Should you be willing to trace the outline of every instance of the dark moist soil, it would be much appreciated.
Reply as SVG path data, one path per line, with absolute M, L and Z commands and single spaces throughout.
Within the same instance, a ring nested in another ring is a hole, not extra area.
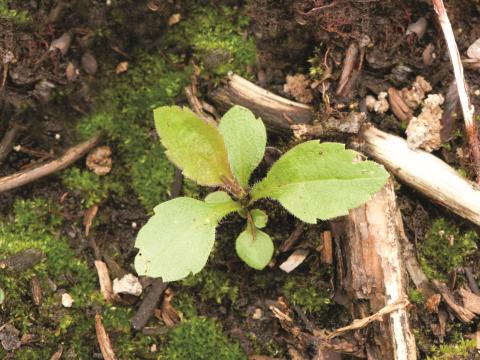
M 218 11 L 231 23 L 240 12 L 246 21 L 243 37 L 256 42 L 256 61 L 240 63 L 234 70 L 273 92 L 290 97 L 284 89 L 286 75 L 305 74 L 313 82 L 321 77 L 312 68 L 333 71 L 327 82 L 330 106 L 341 111 L 358 104 L 367 96 L 394 86 L 398 89 L 410 85 L 417 75 L 423 75 L 433 86 L 433 93 L 445 94 L 453 78 L 442 34 L 429 3 L 418 1 L 271 1 L 267 0 L 235 1 L 112 1 L 111 5 L 104 1 L 0 1 L 0 139 L 14 121 L 24 126 L 14 143 L 29 151 L 11 151 L 0 169 L 1 177 L 51 159 L 82 139 L 76 128 L 104 105 L 106 91 L 121 83 L 115 69 L 121 61 L 128 61 L 129 69 L 143 66 L 143 53 L 156 54 L 189 79 L 193 64 L 200 69 L 197 80 L 203 96 L 220 83 L 225 71 L 217 71 L 219 62 L 233 63 L 231 54 L 209 50 L 205 53 L 199 44 L 183 45 L 181 23 L 200 15 L 201 7 L 213 14 Z M 66 185 L 60 173 L 0 195 L 1 235 L 6 236 L 8 226 L 24 226 L 20 236 L 38 234 L 31 224 L 42 222 L 33 206 L 28 212 L 20 213 L 18 202 L 45 199 L 55 205 L 52 213 L 61 220 L 52 233 L 56 239 L 66 239 L 73 253 L 66 261 L 86 263 L 89 275 L 65 273 L 55 278 L 62 286 L 49 295 L 41 306 L 35 304 L 31 288 L 31 277 L 55 277 L 46 264 L 57 255 L 47 252 L 46 260 L 19 274 L 0 270 L 0 291 L 5 291 L 5 300 L 0 300 L 0 325 L 9 324 L 18 329 L 1 337 L 0 358 L 25 359 L 49 358 L 61 349 L 65 358 L 102 358 L 94 329 L 94 313 L 101 314 L 118 357 L 124 359 L 182 358 L 170 348 L 174 332 L 160 316 L 151 318 L 144 331 L 134 332 L 128 323 L 142 302 L 151 280 L 141 279 L 147 287 L 142 297 L 122 296 L 112 306 L 101 300 L 93 261 L 100 256 L 106 261 L 112 278 L 133 272 L 134 240 L 139 227 L 145 223 L 151 210 L 138 196 L 133 183 L 125 183 L 126 191 L 121 195 L 110 189 L 94 202 L 100 207 L 92 226 L 92 236 L 85 236 L 83 223 L 85 214 L 92 205 L 86 203 L 89 193 Z M 257 359 L 281 358 L 298 359 L 315 359 L 315 348 L 297 332 L 309 333 L 314 328 L 331 330 L 351 323 L 348 309 L 335 295 L 333 268 L 320 262 L 320 233 L 328 229 L 328 223 L 306 226 L 296 246 L 287 253 L 277 253 L 269 269 L 259 272 L 248 269 L 234 254 L 234 238 L 244 227 L 241 217 L 231 216 L 224 220 L 217 234 L 217 245 L 206 269 L 199 276 L 168 286 L 173 295 L 172 305 L 187 323 L 202 316 L 215 320 L 231 342 L 237 342 L 244 353 Z M 476 357 L 465 343 L 476 330 L 476 321 L 465 326 L 453 318 L 442 303 L 440 313 L 448 316 L 446 330 L 437 333 L 440 315 L 426 315 L 422 302 L 413 304 L 412 314 L 420 358 L 462 359 Z M 434 218 L 444 218 L 465 231 L 477 229 L 404 185 L 397 184 L 397 194 L 408 237 L 417 247 L 418 253 Z M 474 1 L 455 1 L 446 3 L 461 54 L 480 34 L 480 6 Z M 334 95 L 346 49 L 352 41 L 367 43 L 361 75 L 352 90 L 342 96 Z M 468 155 L 462 124 L 454 121 L 451 139 L 434 154 L 472 178 L 468 157 L 458 157 L 459 150 Z M 298 222 L 274 203 L 266 201 L 259 206 L 270 213 L 267 231 L 275 239 L 277 248 L 297 228 Z M 96 285 L 93 290 L 84 285 L 89 298 L 72 309 L 72 313 L 58 305 L 60 293 L 88 283 Z M 277 268 L 298 247 L 312 250 L 305 262 L 290 275 Z M 370 114 L 370 120 L 385 131 L 403 136 L 404 126 L 390 113 L 383 115 Z M 122 155 L 122 139 L 111 137 L 108 132 L 102 141 L 113 149 L 113 167 L 122 166 L 120 173 L 131 167 Z M 423 16 L 429 23 L 422 38 L 404 35 L 408 25 Z M 53 41 L 68 32 L 74 39 L 66 54 L 49 49 Z M 313 105 L 321 115 L 327 111 L 319 86 L 311 91 Z M 272 136 L 268 144 L 285 151 L 295 143 L 291 139 Z M 479 274 L 479 256 L 475 254 L 465 258 L 461 265 L 471 267 L 475 279 Z M 423 63 L 421 54 L 428 44 L 434 44 L 436 56 L 430 66 Z M 476 70 L 466 70 L 466 78 L 472 94 L 478 89 L 479 77 Z M 272 305 L 294 319 L 287 330 L 273 314 Z M 442 273 L 456 289 L 466 281 L 461 274 Z M 0 260 L 17 252 L 0 240 Z M 181 92 L 163 102 L 187 104 L 185 95 Z M 205 192 L 186 184 L 181 193 L 202 196 Z M 218 358 L 202 354 L 208 346 L 201 345 L 191 359 Z M 140 123 L 156 142 L 151 121 L 143 119 Z M 97 60 L 98 70 L 92 62 L 81 65 L 85 52 Z M 194 339 L 203 335 L 192 331 L 184 344 L 196 344 Z M 78 68 L 73 80 L 66 77 L 67 66 Z M 467 348 L 457 353 L 449 347 L 439 348 L 442 343 Z M 264 162 L 254 175 L 259 178 L 268 168 Z M 480 107 L 480 97 L 472 95 L 473 106 Z M 73 166 L 87 172 L 82 159 Z M 172 24 L 173 14 L 180 14 L 179 24 Z M 8 52 L 14 55 L 15 61 L 7 64 Z M 148 112 L 156 103 L 147 103 L 144 110 Z M 14 289 L 12 282 L 16 278 L 21 286 Z M 169 193 L 172 181 L 165 186 L 164 193 Z

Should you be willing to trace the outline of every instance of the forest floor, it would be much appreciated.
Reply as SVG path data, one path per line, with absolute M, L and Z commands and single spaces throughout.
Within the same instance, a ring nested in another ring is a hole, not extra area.
M 391 87 L 409 89 L 419 74 L 431 84 L 433 93 L 445 96 L 443 122 L 441 144 L 432 152 L 470 180 L 474 178 L 467 144 L 456 98 L 446 95 L 454 77 L 442 33 L 429 1 L 346 1 L 190 0 L 185 1 L 73 0 L 26 1 L 0 0 L 0 178 L 21 171 L 27 171 L 56 158 L 72 146 L 101 134 L 99 146 L 106 146 L 101 162 L 88 167 L 84 157 L 64 169 L 20 187 L 0 193 L 0 359 L 102 359 L 98 328 L 100 319 L 118 359 L 315 359 L 316 349 L 283 327 L 272 308 L 280 309 L 292 319 L 292 329 L 305 330 L 317 329 L 334 330 L 354 321 L 335 284 L 334 266 L 322 260 L 322 233 L 329 230 L 328 221 L 306 226 L 271 201 L 263 201 L 260 206 L 271 211 L 267 228 L 277 248 L 291 236 L 298 236 L 295 245 L 285 252 L 277 250 L 270 265 L 263 271 L 250 270 L 235 254 L 234 239 L 243 225 L 239 216 L 228 216 L 217 231 L 217 242 L 206 268 L 198 274 L 168 285 L 146 325 L 132 327 L 132 320 L 156 281 L 140 276 L 142 294 L 120 294 L 106 300 L 100 289 L 97 267 L 105 263 L 112 281 L 134 273 L 135 236 L 156 205 L 178 193 L 201 199 L 209 192 L 180 175 L 166 157 L 154 130 L 152 110 L 160 105 L 189 105 L 184 89 L 192 84 L 199 98 L 209 100 L 208 93 L 224 83 L 225 76 L 232 71 L 281 96 L 314 106 L 317 112 L 364 109 L 366 95 L 377 95 Z M 404 184 L 395 183 L 407 235 L 428 278 L 445 282 L 452 291 L 480 281 L 479 229 Z M 409 283 L 410 311 L 419 358 L 444 359 L 477 359 L 477 318 L 465 324 L 454 317 L 444 302 L 434 305 Z M 480 2 L 465 0 L 452 0 L 445 2 L 462 58 L 471 44 L 480 37 Z M 369 120 L 384 131 L 404 137 L 406 124 L 392 112 L 369 112 Z M 339 89 L 345 55 L 351 43 L 360 43 L 361 63 L 354 63 L 356 73 Z M 473 106 L 480 109 L 480 79 L 478 62 L 465 70 Z M 278 268 L 296 249 L 307 249 L 309 256 L 290 274 Z M 292 136 L 269 135 L 268 145 L 284 152 L 299 141 Z

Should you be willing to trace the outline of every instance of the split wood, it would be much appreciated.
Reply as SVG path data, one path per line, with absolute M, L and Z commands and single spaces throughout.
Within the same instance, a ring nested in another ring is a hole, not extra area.
M 441 27 L 444 34 L 453 68 L 465 125 L 467 135 L 467 139 L 470 147 L 471 155 L 473 162 L 473 168 L 475 172 L 478 184 L 480 181 L 480 142 L 478 135 L 477 127 L 473 117 L 474 113 L 474 108 L 469 99 L 467 84 L 466 84 L 464 76 L 462 62 L 455 39 L 452 27 L 447 14 L 444 4 L 442 0 L 432 0 Z
M 0 193 L 14 189 L 37 180 L 44 177 L 52 174 L 69 166 L 87 153 L 99 143 L 100 139 L 100 135 L 97 135 L 86 141 L 70 148 L 64 154 L 58 158 L 32 168 L 28 169 L 0 178 Z
M 446 163 L 433 155 L 421 150 L 411 150 L 404 139 L 384 132 L 370 125 L 365 127 L 358 135 L 360 142 L 366 143 L 362 149 L 366 154 L 382 164 L 399 179 L 436 202 L 444 206 L 460 216 L 480 226 L 480 190 L 476 184 L 465 179 Z M 236 75 L 230 75 L 225 86 L 215 91 L 211 95 L 214 101 L 228 107 L 234 104 L 248 106 L 255 114 L 263 119 L 268 127 L 277 132 L 283 132 L 293 124 L 305 124 L 305 128 L 314 127 L 318 125 L 306 125 L 315 119 L 314 110 L 309 106 L 284 99 Z M 322 137 L 321 131 L 316 131 L 317 137 Z M 328 119 L 322 119 L 319 124 L 330 121 Z

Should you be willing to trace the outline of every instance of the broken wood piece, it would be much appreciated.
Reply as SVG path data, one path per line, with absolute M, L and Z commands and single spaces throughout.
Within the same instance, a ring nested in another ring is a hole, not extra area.
M 144 298 L 139 308 L 134 316 L 131 321 L 133 329 L 138 331 L 142 329 L 146 324 L 150 318 L 152 316 L 161 296 L 166 288 L 167 284 L 162 281 L 160 277 L 154 280 L 152 285 L 148 293 Z
M 31 280 L 31 289 L 32 297 L 34 304 L 38 306 L 41 304 L 42 298 L 43 297 L 41 285 L 38 276 L 34 275 Z
M 455 300 L 453 295 L 445 284 L 437 280 L 432 280 L 433 284 L 439 293 L 441 293 L 442 297 L 447 305 L 460 320 L 465 323 L 469 323 L 475 318 L 475 314 L 468 309 L 458 304 Z
M 296 249 L 287 259 L 287 260 L 280 265 L 280 269 L 287 273 L 289 273 L 302 264 L 308 255 L 310 251 L 305 249 Z
M 305 223 L 301 222 L 296 225 L 294 229 L 287 239 L 280 245 L 279 250 L 281 252 L 286 252 L 290 250 L 294 245 L 296 245 L 304 231 Z
M 458 294 L 460 295 L 462 299 L 463 307 L 467 309 L 473 313 L 477 315 L 480 315 L 480 296 L 477 295 L 463 287 L 458 290 Z
M 322 238 L 321 259 L 322 263 L 330 265 L 333 264 L 333 248 L 332 235 L 331 231 L 325 231 L 321 234 Z
M 111 279 L 109 275 L 108 270 L 106 263 L 100 260 L 95 260 L 94 262 L 97 272 L 99 280 L 100 288 L 102 294 L 104 299 L 108 302 L 110 302 L 114 300 L 116 296 L 113 292 Z
M 370 125 L 366 130 L 360 133 L 360 141 L 364 140 L 366 144 L 364 151 L 371 157 L 383 165 L 401 180 L 458 215 L 480 226 L 480 190 L 471 182 L 460 176 L 454 169 L 438 158 L 421 150 L 413 150 L 409 149 L 405 140 L 399 137 L 388 134 Z M 217 102 L 227 106 L 238 104 L 249 107 L 255 114 L 263 119 L 269 128 L 273 127 L 276 132 L 288 131 L 292 123 L 311 123 L 315 117 L 313 109 L 309 106 L 284 99 L 265 90 L 236 75 L 230 75 L 228 79 L 227 85 L 215 91 L 212 96 Z M 287 100 L 293 110 L 288 113 L 289 121 L 282 116 L 282 111 L 277 110 L 284 108 Z
M 480 191 L 477 185 L 467 180 L 461 176 L 452 168 L 440 159 L 422 150 L 411 150 L 405 140 L 397 136 L 385 133 L 370 125 L 362 132 L 361 137 L 365 142 L 361 149 L 369 156 L 383 165 L 398 178 L 436 202 L 446 207 L 458 215 L 480 226 Z
M 248 108 L 256 114 L 261 116 L 266 125 L 271 131 L 281 133 L 286 133 L 290 132 L 290 118 L 293 124 L 304 123 L 309 123 L 312 118 L 312 110 L 309 106 L 286 99 L 270 92 L 235 74 L 232 74 L 227 77 L 226 85 L 218 88 L 210 94 L 212 100 L 218 104 L 225 110 L 234 105 L 241 105 Z
M 100 136 L 98 135 L 90 139 L 67 150 L 63 155 L 56 159 L 32 168 L 25 170 L 0 178 L 0 193 L 19 187 L 54 173 L 67 167 L 83 156 L 96 146 L 100 140 Z
M 332 222 L 332 232 L 335 242 L 335 252 L 338 282 L 337 287 L 343 289 L 353 305 L 353 316 L 357 318 L 367 318 L 371 312 L 379 312 L 383 317 L 383 321 L 374 323 L 370 329 L 366 349 L 368 358 L 375 359 L 416 359 L 416 350 L 415 343 L 408 319 L 406 286 L 407 282 L 401 255 L 400 239 L 400 228 L 402 224 L 397 221 L 398 210 L 392 181 L 391 180 L 365 204 L 355 209 L 349 211 L 349 215 Z M 392 305 L 394 310 L 387 315 L 388 305 Z
M 104 360 L 116 360 L 117 358 L 114 352 L 113 347 L 107 332 L 104 327 L 101 316 L 97 313 L 95 316 L 95 327 L 97 338 L 102 355 Z

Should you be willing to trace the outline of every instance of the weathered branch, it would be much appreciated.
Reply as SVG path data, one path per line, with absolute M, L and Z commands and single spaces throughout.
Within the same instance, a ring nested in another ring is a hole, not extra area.
M 18 134 L 24 127 L 18 123 L 14 122 L 8 129 L 0 142 L 0 165 L 4 162 L 11 150 L 12 150 L 14 142 Z
M 264 89 L 237 75 L 230 75 L 227 79 L 225 86 L 219 88 L 210 94 L 213 101 L 225 109 L 233 105 L 241 105 L 246 107 L 258 114 L 262 114 L 262 119 L 271 131 L 283 133 L 290 131 L 290 125 L 310 122 L 312 118 L 312 111 L 310 107 L 306 105 L 291 101 L 276 95 Z
M 366 154 L 382 164 L 398 178 L 434 201 L 446 207 L 458 215 L 480 226 L 480 191 L 475 184 L 461 177 L 454 169 L 438 158 L 421 150 L 411 150 L 404 139 L 381 131 L 371 125 L 359 134 L 361 140 L 365 142 L 364 150 Z M 315 117 L 312 107 L 289 101 L 290 108 L 297 110 L 289 112 L 289 120 L 282 116 L 282 112 L 274 109 L 281 109 L 286 100 L 263 89 L 238 76 L 229 76 L 227 86 L 216 91 L 216 94 L 229 94 L 233 96 L 219 96 L 212 94 L 213 98 L 227 106 L 234 104 L 239 104 L 250 107 L 254 113 L 264 119 L 270 128 L 275 127 L 277 132 L 285 131 L 289 128 L 291 123 L 311 123 Z M 230 89 L 235 89 L 235 97 Z M 272 122 L 272 116 L 276 116 L 276 120 Z M 316 135 L 321 137 L 321 132 Z
M 67 150 L 63 155 L 56 159 L 30 169 L 25 170 L 0 178 L 0 193 L 19 187 L 54 173 L 67 167 L 76 161 L 97 145 L 100 140 L 100 136 L 98 135 L 90 139 Z

